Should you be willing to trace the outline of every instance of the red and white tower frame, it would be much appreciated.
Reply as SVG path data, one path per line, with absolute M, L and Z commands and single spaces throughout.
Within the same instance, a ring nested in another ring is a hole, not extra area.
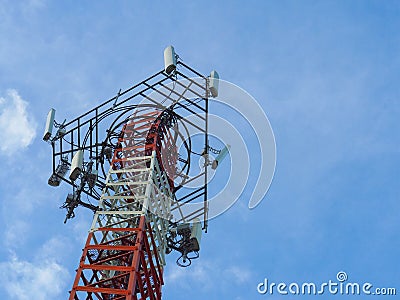
M 165 255 L 167 244 L 166 237 L 168 232 L 171 206 L 173 199 L 171 183 L 166 168 L 160 160 L 160 156 L 164 149 L 168 148 L 170 155 L 168 163 L 172 166 L 176 165 L 177 154 L 171 134 L 166 127 L 160 125 L 162 112 L 152 109 L 144 109 L 136 111 L 124 126 L 118 142 L 120 147 L 115 150 L 112 161 L 112 166 L 109 170 L 106 180 L 106 185 L 101 196 L 99 204 L 100 208 L 95 214 L 69 299 L 161 299 L 161 287 L 163 283 L 163 270 L 165 263 Z
M 218 74 L 214 71 L 207 78 L 178 60 L 171 46 L 164 51 L 165 69 L 124 91 L 71 121 L 60 123 L 54 121 L 55 109 L 49 111 L 44 138 L 53 146 L 53 172 L 49 180 L 49 185 L 58 186 L 63 180 L 74 188 L 62 207 L 67 209 L 66 220 L 74 217 L 76 208 L 81 205 L 94 211 L 94 217 L 82 254 L 70 294 L 69 300 L 94 299 L 114 300 L 121 299 L 160 299 L 166 255 L 173 250 L 178 251 L 183 262 L 178 265 L 185 265 L 198 255 L 200 240 L 197 236 L 201 230 L 206 231 L 208 206 L 207 198 L 208 141 L 208 96 L 215 96 L 218 88 Z M 204 162 L 204 167 L 193 176 L 189 168 L 194 155 L 201 156 Z M 203 142 L 191 142 L 191 131 L 203 137 Z M 82 194 L 98 202 L 98 206 L 83 200 Z M 202 182 L 189 189 L 187 183 Z M 58 128 L 56 134 L 52 133 L 53 126 Z M 190 206 L 194 201 L 201 205 Z

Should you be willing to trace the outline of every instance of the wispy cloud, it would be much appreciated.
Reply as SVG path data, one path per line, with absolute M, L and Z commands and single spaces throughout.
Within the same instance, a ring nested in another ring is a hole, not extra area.
M 165 278 L 165 281 L 172 285 L 177 285 L 183 287 L 187 287 L 193 284 L 194 282 L 201 285 L 206 289 L 210 289 L 214 285 L 210 275 L 213 269 L 212 264 L 204 260 L 201 264 L 197 263 L 190 267 L 190 270 L 180 267 L 176 265 L 169 265 Z
M 225 270 L 224 274 L 225 273 L 226 274 L 228 278 L 232 278 L 235 283 L 240 284 L 244 283 L 249 281 L 251 276 L 251 272 L 250 270 L 246 268 L 240 267 L 234 265 Z
M 2 288 L 2 298 L 20 300 L 30 299 L 32 294 L 35 295 L 35 299 L 56 299 L 60 298 L 65 294 L 65 290 L 70 280 L 70 274 L 65 266 L 65 263 L 71 251 L 72 244 L 70 239 L 63 236 L 54 236 L 44 239 L 42 246 L 30 247 L 26 252 L 28 240 L 33 236 L 38 237 L 36 223 L 31 222 L 35 207 L 43 209 L 44 203 L 40 204 L 36 199 L 45 200 L 38 194 L 36 189 L 27 190 L 22 184 L 21 189 L 15 196 L 5 198 L 1 206 L 4 216 L 2 220 L 4 223 L 4 239 L 2 244 L 4 252 L 9 254 L 0 259 L 0 285 Z
M 23 245 L 25 243 L 25 239 L 21 237 L 26 237 L 29 231 L 29 226 L 27 222 L 21 219 L 17 219 L 13 222 L 8 222 L 5 229 L 4 234 L 5 235 L 4 242 L 5 246 L 10 249 L 15 247 L 19 247 Z
M 65 283 L 68 276 L 68 271 L 61 265 L 57 263 L 53 257 L 49 257 L 31 262 L 25 260 L 21 260 L 14 252 L 9 261 L 3 262 L 0 263 L 0 284 L 5 288 L 10 300 L 13 299 L 20 300 L 31 299 L 31 295 L 35 295 L 35 299 L 41 300 L 58 298 L 65 287 Z
M 0 151 L 5 154 L 10 155 L 16 151 L 27 147 L 31 144 L 36 135 L 36 128 L 37 126 L 35 121 L 31 116 L 28 110 L 28 102 L 22 99 L 16 90 L 11 89 L 7 91 L 6 97 L 0 97 L 0 138 L 1 142 L 0 147 Z
M 251 270 L 246 266 L 242 264 L 232 265 L 227 269 L 225 264 L 212 259 L 203 259 L 200 261 L 194 261 L 192 266 L 185 268 L 180 267 L 171 263 L 166 270 L 165 278 L 166 288 L 171 289 L 177 288 L 184 289 L 190 289 L 195 288 L 206 292 L 211 291 L 225 293 L 232 285 L 239 286 L 247 285 L 250 282 L 253 275 Z

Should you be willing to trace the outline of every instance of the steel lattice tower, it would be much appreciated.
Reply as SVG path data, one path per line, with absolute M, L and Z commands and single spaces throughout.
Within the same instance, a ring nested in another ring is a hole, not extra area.
M 70 122 L 58 123 L 54 121 L 54 109 L 49 112 L 44 139 L 51 143 L 53 151 L 53 173 L 49 180 L 49 185 L 58 186 L 62 180 L 74 187 L 62 207 L 67 209 L 66 220 L 74 217 L 76 207 L 83 206 L 92 210 L 94 215 L 69 298 L 70 300 L 87 299 L 161 299 L 161 288 L 163 284 L 163 270 L 166 263 L 165 255 L 173 250 L 178 251 L 181 255 L 176 262 L 185 266 L 191 263 L 191 259 L 198 257 L 201 230 L 207 231 L 207 192 L 208 168 L 211 164 L 208 157 L 208 96 L 216 96 L 218 87 L 218 74 L 214 71 L 207 78 L 180 61 L 171 46 L 164 51 L 165 69 L 124 91 L 119 91 L 117 95 Z M 204 160 L 203 167 L 195 176 L 191 176 L 190 167 L 195 154 Z M 194 131 L 202 136 L 202 142 L 192 141 L 190 134 Z M 82 199 L 85 194 L 90 198 L 98 201 L 98 206 Z M 194 188 L 188 188 L 187 183 L 202 182 Z M 59 129 L 52 137 L 52 125 Z M 201 205 L 190 206 L 194 201 Z M 69 169 L 69 178 L 64 178 Z

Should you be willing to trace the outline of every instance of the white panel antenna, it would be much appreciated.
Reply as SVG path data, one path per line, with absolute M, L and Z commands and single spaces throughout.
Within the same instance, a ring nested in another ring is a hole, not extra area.
M 164 51 L 164 56 L 165 72 L 168 74 L 172 73 L 176 68 L 176 65 L 177 63 L 175 51 L 173 46 L 168 46 Z
M 55 109 L 51 108 L 47 116 L 46 124 L 44 133 L 43 138 L 44 141 L 48 141 L 50 138 L 52 134 L 54 120 L 55 114 Z
M 218 96 L 219 80 L 219 74 L 217 73 L 218 72 L 214 70 L 210 73 L 209 80 L 209 87 L 212 97 L 216 98 Z
M 220 152 L 213 162 L 212 163 L 212 169 L 214 169 L 215 170 L 223 159 L 224 159 L 229 152 L 231 146 L 230 145 L 226 145 Z
M 71 169 L 70 174 L 69 176 L 70 180 L 75 181 L 83 170 L 83 152 L 82 150 L 78 150 L 75 154 L 72 160 L 71 165 Z
M 193 251 L 199 251 L 200 249 L 200 245 L 202 234 L 202 226 L 201 222 L 199 218 L 195 218 L 191 229 L 191 233 L 190 240 L 192 241 Z

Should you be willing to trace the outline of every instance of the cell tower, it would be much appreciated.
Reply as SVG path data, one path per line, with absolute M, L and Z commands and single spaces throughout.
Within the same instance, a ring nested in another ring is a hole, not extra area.
M 124 91 L 119 90 L 117 95 L 71 121 L 59 123 L 54 120 L 55 110 L 51 109 L 48 115 L 43 139 L 52 145 L 53 172 L 48 182 L 52 186 L 59 186 L 62 180 L 73 187 L 62 207 L 67 210 L 65 221 L 74 217 L 76 207 L 82 206 L 92 210 L 94 215 L 70 294 L 69 299 L 161 299 L 165 255 L 173 251 L 179 252 L 178 265 L 187 267 L 199 254 L 202 231 L 207 232 L 208 220 L 207 188 L 209 167 L 215 169 L 218 165 L 218 159 L 210 162 L 209 151 L 225 156 L 228 148 L 219 151 L 209 147 L 208 130 L 208 109 L 209 97 L 216 97 L 218 93 L 219 75 L 213 70 L 209 76 L 204 76 L 178 59 L 173 47 L 169 45 L 164 52 L 164 69 Z M 201 167 L 193 173 L 192 163 L 195 159 L 202 161 Z M 57 130 L 53 136 L 53 126 Z

